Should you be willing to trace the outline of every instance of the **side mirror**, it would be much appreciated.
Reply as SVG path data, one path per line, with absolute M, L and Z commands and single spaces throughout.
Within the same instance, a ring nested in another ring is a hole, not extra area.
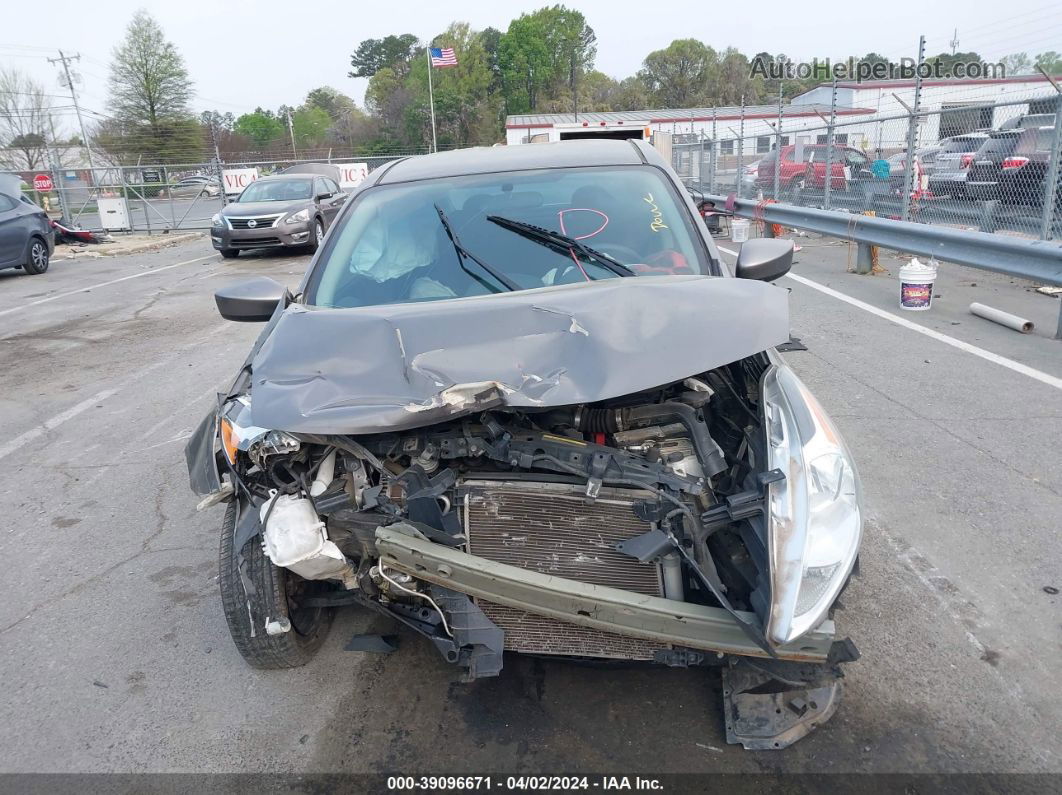
M 793 241 L 779 239 L 759 238 L 743 243 L 737 259 L 735 275 L 739 278 L 767 281 L 772 281 L 784 275 L 791 269 L 794 251 Z
M 264 322 L 269 320 L 287 292 L 284 286 L 272 279 L 265 277 L 254 277 L 220 289 L 215 292 L 215 299 L 220 315 L 227 320 L 243 322 Z
M 331 198 L 335 194 L 324 192 L 316 195 L 315 200 L 319 200 L 318 201 Z

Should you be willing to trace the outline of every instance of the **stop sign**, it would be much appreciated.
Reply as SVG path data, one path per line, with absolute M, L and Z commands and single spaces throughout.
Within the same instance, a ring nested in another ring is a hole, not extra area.
M 33 180 L 34 189 L 41 192 L 50 191 L 53 189 L 53 182 L 50 176 L 46 174 L 36 174 Z

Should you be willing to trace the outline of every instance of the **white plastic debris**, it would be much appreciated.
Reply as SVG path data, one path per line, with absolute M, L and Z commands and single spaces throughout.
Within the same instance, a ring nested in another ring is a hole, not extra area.
M 291 623 L 285 616 L 277 619 L 271 619 L 267 618 L 265 625 L 266 634 L 272 636 L 277 636 L 291 631 Z
M 265 525 L 263 531 L 263 546 L 267 555 L 275 565 L 289 569 L 305 579 L 334 579 L 347 580 L 353 576 L 352 568 L 336 545 L 327 538 L 325 525 L 316 513 L 309 499 L 294 495 L 280 495 L 273 491 L 270 498 L 261 506 L 261 516 Z

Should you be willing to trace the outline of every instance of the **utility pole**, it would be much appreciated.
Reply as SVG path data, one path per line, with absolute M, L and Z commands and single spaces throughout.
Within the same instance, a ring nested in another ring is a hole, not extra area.
M 80 108 L 76 94 L 75 85 L 70 73 L 69 64 L 70 60 L 80 60 L 81 55 L 67 56 L 59 49 L 59 59 L 47 59 L 51 64 L 61 63 L 65 74 L 66 84 L 69 89 L 78 120 L 82 141 L 86 151 L 93 177 L 92 181 L 95 183 L 95 169 L 88 137 L 86 133 Z
M 293 159 L 298 159 L 293 128 L 291 112 L 290 108 L 286 108 L 287 119 L 293 155 Z
M 826 210 L 831 209 L 831 193 L 833 177 L 833 163 L 836 117 L 837 104 L 838 98 L 836 77 L 832 79 L 831 96 L 831 110 L 827 134 L 827 148 L 826 152 L 823 203 Z
M 957 28 L 955 28 L 953 33 L 953 37 L 949 43 L 951 47 L 952 55 L 956 53 L 958 45 L 960 43 L 958 39 Z
M 919 39 L 918 58 L 918 64 L 915 83 L 913 105 L 910 111 L 906 144 L 904 182 L 904 189 L 901 219 L 910 222 L 912 193 L 916 190 L 916 148 L 922 88 L 922 72 L 921 67 L 925 58 L 925 38 L 923 34 Z

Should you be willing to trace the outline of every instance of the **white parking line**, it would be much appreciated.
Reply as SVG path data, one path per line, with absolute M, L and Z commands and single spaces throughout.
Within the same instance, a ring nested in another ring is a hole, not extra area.
M 21 434 L 0 447 L 0 460 L 51 430 L 73 418 L 116 393 L 118 389 L 109 389 L 100 392 L 43 422 L 39 425 Z
M 81 293 L 129 280 L 206 260 L 212 259 L 214 255 L 209 255 L 140 272 L 101 283 L 54 295 L 38 300 L 0 311 L 0 317 L 9 314 L 31 307 Z
M 1062 391 L 1062 379 L 979 347 L 926 327 L 887 311 L 883 310 L 802 276 L 790 273 L 785 277 L 856 307 L 883 319 L 953 347 L 1041 382 Z M 717 246 L 718 250 L 736 257 L 737 252 Z

